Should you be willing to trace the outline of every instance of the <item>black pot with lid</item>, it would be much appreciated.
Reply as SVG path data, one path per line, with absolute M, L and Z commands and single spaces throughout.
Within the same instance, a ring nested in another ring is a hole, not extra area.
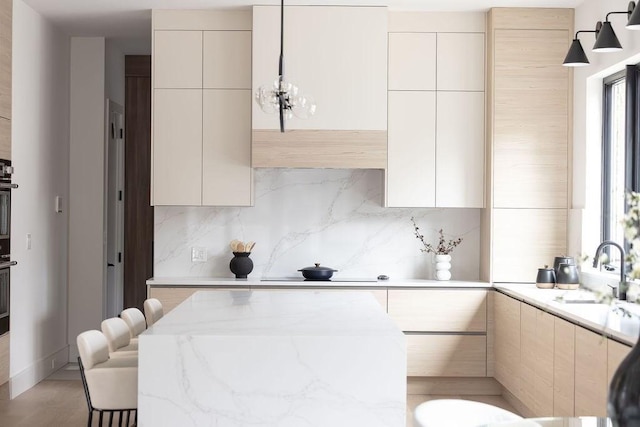
M 551 289 L 555 287 L 556 277 L 555 270 L 545 265 L 544 268 L 539 268 L 536 279 L 536 287 L 543 289 Z
M 320 263 L 315 263 L 315 267 L 307 267 L 297 270 L 301 272 L 304 278 L 310 280 L 330 280 L 334 272 L 339 271 L 328 267 L 321 266 Z

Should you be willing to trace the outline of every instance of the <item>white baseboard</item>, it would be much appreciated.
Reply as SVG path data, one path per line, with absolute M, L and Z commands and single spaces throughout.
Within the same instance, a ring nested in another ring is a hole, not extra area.
M 69 357 L 69 346 L 65 346 L 59 350 L 38 360 L 34 363 L 9 379 L 9 390 L 10 398 L 13 399 L 28 390 L 53 373 L 67 364 Z

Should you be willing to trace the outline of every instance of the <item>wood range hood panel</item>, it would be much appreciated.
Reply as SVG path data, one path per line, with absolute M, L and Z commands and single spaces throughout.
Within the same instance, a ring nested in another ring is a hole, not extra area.
M 252 168 L 333 168 L 356 169 L 387 169 L 387 131 L 363 131 L 303 130 L 292 130 L 282 133 L 278 130 L 254 130 L 252 137 Z

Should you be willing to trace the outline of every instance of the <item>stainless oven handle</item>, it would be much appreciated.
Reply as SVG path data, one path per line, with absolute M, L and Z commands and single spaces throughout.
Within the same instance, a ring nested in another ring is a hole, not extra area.
M 7 262 L 4 262 L 0 263 L 0 269 L 8 268 L 8 267 L 17 265 L 17 261 L 11 261 Z
M 18 184 L 16 184 L 10 183 L 12 184 L 6 183 L 0 183 L 0 189 L 14 189 L 18 188 Z

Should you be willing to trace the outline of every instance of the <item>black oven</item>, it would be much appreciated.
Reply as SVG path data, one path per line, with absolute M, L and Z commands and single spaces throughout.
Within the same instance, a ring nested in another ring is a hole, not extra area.
M 18 186 L 12 182 L 11 177 L 13 170 L 10 160 L 0 159 L 0 335 L 9 331 L 10 313 L 10 267 L 18 263 L 11 260 L 10 251 L 11 205 L 11 191 Z

